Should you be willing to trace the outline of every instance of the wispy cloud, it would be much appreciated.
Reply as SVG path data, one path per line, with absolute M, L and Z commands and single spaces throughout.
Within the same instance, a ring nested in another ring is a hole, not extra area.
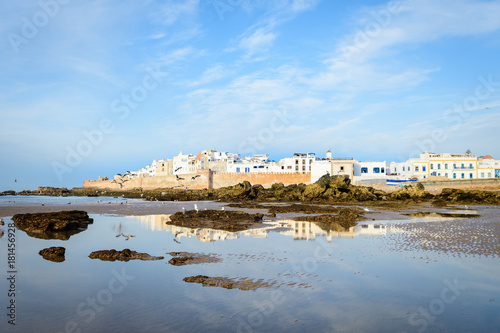
M 200 0 L 167 0 L 162 6 L 162 13 L 164 17 L 163 20 L 166 25 L 171 25 L 177 22 L 179 19 L 188 20 L 192 18 L 198 14 L 199 8 L 199 4 Z

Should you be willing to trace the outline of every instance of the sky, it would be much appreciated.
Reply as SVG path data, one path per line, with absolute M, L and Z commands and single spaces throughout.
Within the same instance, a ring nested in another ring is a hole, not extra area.
M 160 0 L 156 1 L 110 0 L 27 0 L 0 2 L 0 191 L 34 189 L 39 186 L 80 187 L 84 180 L 137 170 L 160 158 L 170 158 L 180 152 L 193 154 L 206 149 L 239 153 L 243 156 L 266 152 L 272 161 L 291 156 L 296 152 L 313 152 L 321 158 L 329 148 L 335 157 L 352 157 L 358 160 L 405 161 L 426 150 L 437 153 L 464 153 L 468 149 L 479 156 L 489 154 L 500 160 L 499 130 L 500 126 L 500 1 L 453 0 L 351 1 L 319 0 Z

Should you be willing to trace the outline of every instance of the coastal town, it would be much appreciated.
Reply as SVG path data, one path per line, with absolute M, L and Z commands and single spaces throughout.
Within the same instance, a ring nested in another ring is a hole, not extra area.
M 370 161 L 360 161 L 350 157 L 335 157 L 329 149 L 323 157 L 319 157 L 314 153 L 297 153 L 277 161 L 272 161 L 266 153 L 243 157 L 239 154 L 212 150 L 204 150 L 194 154 L 185 154 L 181 152 L 170 159 L 158 159 L 137 171 L 128 171 L 123 174 L 117 174 L 110 179 L 101 177 L 96 181 L 84 181 L 84 187 L 103 187 L 130 188 L 139 184 L 150 188 L 173 187 L 194 189 L 205 188 L 216 188 L 247 180 L 254 184 L 268 185 L 279 181 L 287 184 L 300 183 L 313 183 L 325 174 L 345 176 L 349 177 L 352 183 L 358 185 L 396 185 L 413 181 L 426 181 L 431 180 L 442 181 L 486 179 L 500 178 L 500 160 L 496 160 L 490 155 L 478 156 L 468 151 L 464 154 L 423 152 L 418 158 L 412 158 L 402 162 Z

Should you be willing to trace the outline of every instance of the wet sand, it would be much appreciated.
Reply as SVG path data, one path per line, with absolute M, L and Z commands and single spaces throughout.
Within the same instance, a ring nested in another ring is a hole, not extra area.
M 83 210 L 90 214 L 105 214 L 131 216 L 153 215 L 166 214 L 173 214 L 182 210 L 182 206 L 187 210 L 193 209 L 195 203 L 200 209 L 208 208 L 215 209 L 219 209 L 227 204 L 223 203 L 208 201 L 186 202 L 179 201 L 177 202 L 161 202 L 141 200 L 105 199 L 100 203 L 94 202 L 73 202 L 72 197 L 67 197 L 68 204 L 52 204 L 44 201 L 43 197 L 40 197 L 40 201 L 35 203 L 18 201 L 16 202 L 7 202 L 0 205 L 0 217 L 8 217 L 16 214 L 54 212 L 77 210 Z

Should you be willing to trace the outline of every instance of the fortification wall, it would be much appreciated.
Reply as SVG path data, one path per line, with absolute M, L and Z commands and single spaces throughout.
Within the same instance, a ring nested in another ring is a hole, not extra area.
M 209 187 L 211 176 L 209 171 L 200 170 L 199 172 L 191 174 L 179 175 L 177 178 L 175 175 L 151 177 L 140 177 L 128 180 L 120 184 L 120 181 L 108 180 L 93 181 L 89 180 L 84 181 L 83 187 L 88 188 L 116 190 L 131 190 L 139 188 L 146 190 L 150 190 L 160 188 L 177 188 L 181 189 L 185 188 L 192 189 L 205 189 Z
M 196 173 L 181 175 L 177 177 L 175 175 L 151 177 L 141 177 L 128 180 L 120 184 L 120 180 L 85 180 L 83 186 L 85 188 L 93 188 L 103 190 L 131 190 L 141 188 L 145 190 L 150 190 L 160 188 L 173 188 L 204 189 L 213 188 L 215 189 L 235 185 L 244 181 L 248 181 L 253 185 L 259 184 L 268 187 L 277 182 L 287 184 L 308 183 L 311 181 L 311 173 L 218 173 L 207 170 L 200 170 Z

